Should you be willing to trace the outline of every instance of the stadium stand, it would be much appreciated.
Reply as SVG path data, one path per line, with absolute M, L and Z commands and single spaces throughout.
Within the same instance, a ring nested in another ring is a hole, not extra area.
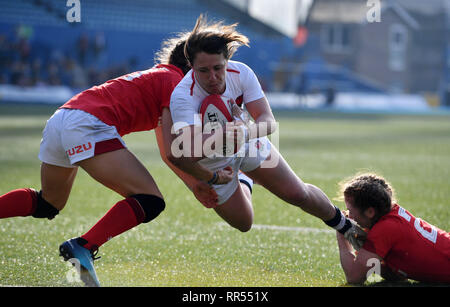
M 255 71 L 265 87 L 271 87 L 271 64 L 278 62 L 283 52 L 293 47 L 290 39 L 231 7 L 217 1 L 189 0 L 170 0 L 166 1 L 148 0 L 130 0 L 126 2 L 115 0 L 81 1 L 81 22 L 69 23 L 66 19 L 66 13 L 71 8 L 66 6 L 66 1 L 56 0 L 0 0 L 0 84 L 12 84 L 26 86 L 41 85 L 65 85 L 80 90 L 133 70 L 145 69 L 153 65 L 154 53 L 161 47 L 161 41 L 174 33 L 191 29 L 200 13 L 206 13 L 211 20 L 223 20 L 228 23 L 233 22 L 240 22 L 239 30 L 250 37 L 252 48 L 240 48 L 235 58 L 249 64 Z

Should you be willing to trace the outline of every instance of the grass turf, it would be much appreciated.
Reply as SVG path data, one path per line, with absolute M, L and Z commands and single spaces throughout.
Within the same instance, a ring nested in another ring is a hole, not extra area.
M 97 274 L 103 286 L 171 286 L 259 287 L 336 286 L 345 285 L 345 278 L 340 266 L 335 234 L 327 230 L 323 222 L 281 201 L 258 185 L 254 187 L 253 199 L 255 212 L 254 223 L 258 225 L 288 226 L 273 229 L 263 226 L 257 226 L 247 233 L 242 233 L 228 226 L 212 211 L 199 204 L 183 184 L 161 161 L 153 132 L 143 132 L 129 135 L 124 138 L 130 150 L 136 154 L 153 175 L 166 199 L 167 208 L 156 220 L 133 229 L 111 240 L 100 248 L 102 259 L 96 262 Z M 444 230 L 450 229 L 450 220 L 448 179 L 450 174 L 450 116 L 357 114 L 348 114 L 313 112 L 276 112 L 280 133 L 279 150 L 300 178 L 319 187 L 332 199 L 337 195 L 339 181 L 360 171 L 374 171 L 386 177 L 394 186 L 399 203 L 415 215 Z M 16 218 L 0 220 L 0 285 L 43 286 L 80 286 L 71 280 L 71 268 L 58 257 L 58 244 L 69 238 L 81 235 L 89 229 L 120 197 L 94 181 L 80 169 L 66 208 L 52 221 L 29 218 Z M 37 158 L 42 129 L 55 108 L 51 106 L 24 106 L 0 105 L 0 195 L 16 188 L 29 187 L 40 188 L 39 162 Z M 344 208 L 343 202 L 334 201 L 339 207 Z M 310 231 L 310 228 L 325 230 L 320 232 Z M 372 283 L 371 285 L 386 285 L 386 283 Z M 417 285 L 410 282 L 401 285 Z

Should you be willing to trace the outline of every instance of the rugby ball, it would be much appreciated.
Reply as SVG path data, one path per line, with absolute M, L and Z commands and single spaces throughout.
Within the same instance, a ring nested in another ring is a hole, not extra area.
M 202 102 L 200 108 L 200 113 L 202 117 L 202 121 L 203 127 L 209 124 L 211 129 L 217 129 L 219 124 L 224 130 L 227 122 L 233 121 L 231 113 L 231 102 L 229 98 L 224 97 L 220 95 L 208 95 Z
M 229 98 L 218 95 L 209 95 L 201 103 L 199 112 L 201 116 L 203 128 L 203 131 L 210 133 L 219 130 L 225 130 L 227 123 L 233 121 L 231 110 L 232 100 Z M 211 157 L 219 155 L 220 156 L 230 156 L 237 152 L 235 144 L 227 144 L 227 140 L 224 138 L 222 144 L 217 148 L 215 146 L 219 144 L 211 144 L 211 154 L 204 154 Z

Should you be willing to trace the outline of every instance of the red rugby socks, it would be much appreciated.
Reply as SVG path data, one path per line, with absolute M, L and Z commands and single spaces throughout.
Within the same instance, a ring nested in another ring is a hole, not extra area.
M 110 239 L 142 223 L 145 217 L 145 213 L 141 206 L 135 199 L 131 197 L 118 202 L 86 233 L 80 237 L 88 242 L 82 246 L 90 250 L 95 250 Z
M 32 189 L 25 188 L 11 191 L 1 196 L 0 197 L 0 218 L 5 218 L 21 216 L 23 217 L 32 215 L 35 212 L 37 204 L 37 195 L 36 191 Z
M 115 204 L 88 232 L 80 237 L 88 242 L 83 246 L 90 250 L 95 250 L 107 241 L 112 238 L 142 223 L 145 218 L 145 213 L 143 209 L 136 199 L 130 197 Z M 21 216 L 31 216 L 36 210 L 38 200 L 37 191 L 26 188 L 14 190 L 0 196 L 0 219 L 5 218 Z

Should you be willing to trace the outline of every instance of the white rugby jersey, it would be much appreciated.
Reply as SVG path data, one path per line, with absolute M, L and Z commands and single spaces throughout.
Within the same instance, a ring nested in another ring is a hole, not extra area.
M 199 84 L 195 77 L 193 70 L 190 70 L 176 87 L 172 93 L 170 103 L 170 109 L 175 131 L 191 125 L 196 125 L 201 126 L 202 122 L 199 115 L 199 110 L 202 102 L 209 94 Z M 258 80 L 252 69 L 245 64 L 240 62 L 229 60 L 227 66 L 227 70 L 225 79 L 226 85 L 225 92 L 221 95 L 229 98 L 233 98 L 238 104 L 243 103 L 243 104 L 257 100 L 264 97 L 264 93 Z M 234 157 L 225 157 L 210 159 L 206 158 L 199 161 L 202 165 L 212 170 L 216 170 L 227 166 Z

